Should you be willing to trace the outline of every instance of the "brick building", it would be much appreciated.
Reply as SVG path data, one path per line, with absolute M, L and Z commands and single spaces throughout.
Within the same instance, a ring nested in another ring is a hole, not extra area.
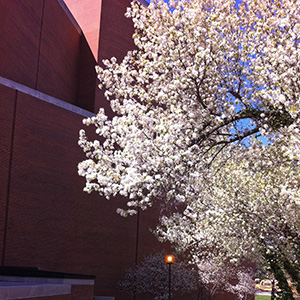
M 125 204 L 122 199 L 109 202 L 95 194 L 89 195 L 83 192 L 84 180 L 77 175 L 77 163 L 84 159 L 84 155 L 77 144 L 79 131 L 82 127 L 82 119 L 95 113 L 100 106 L 108 108 L 108 104 L 97 87 L 96 73 L 94 68 L 98 61 L 113 56 L 120 58 L 133 46 L 131 39 L 132 29 L 131 21 L 123 17 L 130 0 L 86 0 L 82 1 L 70 0 L 0 0 L 0 156 L 0 258 L 2 266 L 32 267 L 50 271 L 81 274 L 96 275 L 94 295 L 103 296 L 113 296 L 117 299 L 124 300 L 124 295 L 117 293 L 115 283 L 124 277 L 125 271 L 143 258 L 144 254 L 152 252 L 163 247 L 152 235 L 148 229 L 155 226 L 156 221 L 155 212 L 145 212 L 139 216 L 125 219 L 116 214 L 116 208 Z
M 96 114 L 100 106 L 109 111 L 109 106 L 98 87 L 94 66 L 103 59 L 114 56 L 120 59 L 133 47 L 131 37 L 133 30 L 131 21 L 123 16 L 131 0 L 0 0 L 0 179 L 0 257 L 2 269 L 0 267 L 0 284 L 7 277 L 21 285 L 20 278 L 29 278 L 30 286 L 24 299 L 57 300 L 90 300 L 92 295 L 110 297 L 120 300 L 130 299 L 116 289 L 116 282 L 123 278 L 126 270 L 142 260 L 146 254 L 160 251 L 167 246 L 160 244 L 149 231 L 157 223 L 157 211 L 152 209 L 130 218 L 123 218 L 116 214 L 116 208 L 124 206 L 124 199 L 119 198 L 114 201 L 103 200 L 96 193 L 89 195 L 83 192 L 84 180 L 77 175 L 77 163 L 86 158 L 77 144 L 79 130 L 83 127 L 82 118 Z M 36 282 L 42 282 L 47 285 L 61 284 L 56 291 L 65 290 L 62 294 L 30 296 Z M 6 293 L 11 287 L 6 284 L 0 285 L 0 299 L 15 299 Z M 53 273 L 64 278 L 71 276 L 73 281 L 53 281 Z M 6 271 L 13 272 L 20 267 L 25 268 L 26 272 L 17 273 L 15 277 Z M 50 275 L 49 281 L 32 281 L 35 276 L 45 278 Z M 88 274 L 83 278 L 72 274 Z M 86 286 L 79 280 L 87 280 Z M 144 5 L 148 4 L 143 0 L 139 0 Z M 82 295 L 83 290 L 87 299 Z

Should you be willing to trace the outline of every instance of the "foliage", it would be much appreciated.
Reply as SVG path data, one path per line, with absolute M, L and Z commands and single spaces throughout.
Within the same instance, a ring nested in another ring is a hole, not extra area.
M 299 167 L 293 163 L 276 148 L 253 144 L 251 151 L 236 152 L 234 157 L 228 158 L 225 164 L 221 156 L 217 158 L 215 162 L 220 161 L 224 166 L 209 179 L 201 183 L 206 186 L 202 191 L 201 199 L 197 201 L 191 201 L 187 206 L 183 214 L 175 213 L 170 216 L 162 216 L 161 221 L 161 226 L 157 229 L 157 233 L 162 240 L 169 240 L 174 243 L 179 251 L 185 251 L 191 253 L 191 260 L 197 263 L 200 258 L 199 253 L 216 260 L 223 265 L 229 262 L 233 264 L 239 264 L 242 258 L 250 258 L 254 260 L 262 260 L 278 281 L 280 288 L 288 293 L 287 299 L 292 295 L 286 280 L 286 273 L 290 275 L 294 282 L 299 282 L 299 251 L 300 247 L 299 230 Z
M 168 5 L 161 0 L 156 0 L 145 8 L 134 1 L 126 14 L 132 18 L 135 28 L 133 38 L 137 49 L 129 52 L 119 64 L 115 58 L 104 61 L 104 67 L 97 67 L 100 88 L 106 88 L 105 95 L 116 115 L 110 120 L 102 108 L 95 117 L 84 120 L 85 125 L 95 124 L 99 140 L 89 141 L 84 130 L 80 131 L 79 144 L 87 155 L 87 159 L 79 164 L 79 174 L 86 178 L 85 192 L 95 191 L 108 198 L 118 195 L 126 196 L 128 209 L 118 209 L 121 215 L 135 214 L 138 209 L 145 209 L 152 206 L 154 202 L 160 203 L 163 210 L 161 225 L 157 231 L 158 238 L 174 243 L 178 250 L 189 252 L 191 261 L 198 264 L 204 255 L 217 261 L 222 265 L 240 263 L 244 258 L 261 259 L 274 275 L 283 291 L 283 299 L 289 299 L 291 291 L 286 284 L 286 273 L 290 276 L 300 289 L 299 271 L 300 267 L 299 204 L 300 100 L 300 0 L 246 0 L 237 7 L 234 0 L 170 0 Z
M 253 270 L 244 268 L 243 267 L 227 269 L 222 268 L 217 264 L 210 260 L 204 259 L 198 264 L 197 268 L 193 268 L 185 263 L 176 259 L 175 263 L 171 266 L 171 283 L 172 294 L 178 294 L 185 295 L 185 299 L 188 294 L 198 294 L 198 299 L 209 299 L 215 294 L 217 290 L 222 290 L 238 295 L 240 299 L 245 299 L 254 294 L 255 288 L 253 277 Z M 162 300 L 168 298 L 168 285 L 169 267 L 164 260 L 165 254 L 162 252 L 147 256 L 142 263 L 142 265 L 128 270 L 123 281 L 119 282 L 118 287 L 122 290 L 133 294 L 150 295 L 155 300 Z
M 168 287 L 169 273 L 168 266 L 164 260 L 164 252 L 147 256 L 144 260 L 141 266 L 137 266 L 133 269 L 129 269 L 126 274 L 125 280 L 119 283 L 119 288 L 124 291 L 128 291 L 134 294 L 148 294 L 153 296 L 153 300 L 161 300 L 168 299 Z M 176 261 L 171 267 L 171 283 L 172 293 L 188 294 L 198 290 L 198 277 L 196 271 L 188 268 L 185 263 Z

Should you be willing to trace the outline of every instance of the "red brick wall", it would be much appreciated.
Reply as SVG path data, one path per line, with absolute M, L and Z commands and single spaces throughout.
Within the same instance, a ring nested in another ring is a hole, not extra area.
M 130 5 L 131 0 L 102 0 L 101 18 L 100 31 L 99 54 L 98 53 L 99 62 L 106 58 L 116 57 L 120 61 L 128 51 L 133 49 L 134 45 L 131 36 L 133 32 L 133 25 L 131 19 L 127 19 L 124 15 L 127 9 Z
M 0 45 L 0 76 L 16 81 L 32 88 L 35 88 L 36 84 L 37 71 L 38 65 L 39 45 L 41 25 L 43 6 L 43 1 L 39 0 L 26 1 L 22 0 L 14 1 L 0 0 L 0 30 L 1 34 Z
M 76 86 L 77 64 L 79 56 L 79 52 L 80 34 L 74 26 L 70 19 L 66 17 L 65 13 L 57 1 L 44 1 L 44 9 L 42 27 L 39 65 L 37 83 L 37 89 L 42 92 L 63 100 L 67 102 L 74 103 L 76 98 Z
M 94 291 L 94 286 L 82 285 L 72 285 L 71 292 L 71 299 L 69 300 L 91 300 L 93 299 Z
M 24 0 L 12 1 L 0 0 L 0 30 L 1 34 L 0 45 L 0 76 L 17 82 L 62 100 L 92 111 L 94 107 L 96 77 L 94 67 L 96 62 L 91 51 L 88 46 L 82 33 L 78 31 L 58 1 L 32 0 L 33 1 Z
M 11 158 L 11 144 L 13 131 L 14 117 L 14 110 L 16 93 L 15 91 L 4 86 L 0 85 L 0 130 L 1 134 L 0 151 L 0 210 L 0 247 L 1 259 L 2 257 L 2 252 L 4 244 L 5 227 L 6 217 L 6 208 L 7 194 L 9 191 L 10 162 Z
M 92 112 L 94 111 L 94 104 L 96 95 L 95 94 L 95 90 L 98 83 L 96 71 L 95 72 L 96 61 L 91 51 L 87 42 L 86 38 L 82 35 L 80 39 L 80 55 L 78 64 L 77 77 L 77 87 L 76 100 L 75 105 L 85 109 Z

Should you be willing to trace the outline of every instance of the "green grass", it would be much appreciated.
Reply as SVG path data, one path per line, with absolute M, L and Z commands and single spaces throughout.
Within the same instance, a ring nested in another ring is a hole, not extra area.
M 272 298 L 270 296 L 258 295 L 256 297 L 255 295 L 255 300 L 269 300 Z

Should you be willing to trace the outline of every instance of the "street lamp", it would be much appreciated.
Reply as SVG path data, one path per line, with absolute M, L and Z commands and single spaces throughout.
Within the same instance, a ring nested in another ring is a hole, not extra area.
M 175 257 L 172 255 L 166 255 L 165 257 L 165 261 L 169 266 L 169 298 L 167 299 L 171 300 L 171 266 L 175 261 Z

